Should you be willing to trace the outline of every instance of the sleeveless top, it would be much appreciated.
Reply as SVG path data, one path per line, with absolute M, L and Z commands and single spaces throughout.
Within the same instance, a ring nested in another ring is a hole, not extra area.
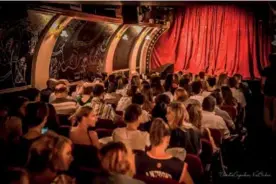
M 169 148 L 179 147 L 184 148 L 189 154 L 193 154 L 197 155 L 199 153 L 200 147 L 200 132 L 192 128 L 184 129 L 178 128 L 174 130 L 172 130 L 171 135 L 170 143 L 169 144 Z
M 169 159 L 155 159 L 150 157 L 144 152 L 140 152 L 135 155 L 136 173 L 138 175 L 145 175 L 150 177 L 159 178 L 167 178 L 179 181 L 179 180 L 181 176 L 184 165 L 184 162 L 180 160 L 177 158 L 173 157 Z

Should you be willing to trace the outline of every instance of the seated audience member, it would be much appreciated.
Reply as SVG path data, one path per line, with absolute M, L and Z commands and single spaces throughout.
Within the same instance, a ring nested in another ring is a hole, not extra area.
M 28 101 L 36 102 L 40 101 L 40 97 L 41 99 L 40 95 L 40 91 L 38 89 L 34 88 L 30 88 L 26 90 L 26 97 L 30 100 Z
M 216 86 L 218 89 L 219 89 L 224 86 L 227 86 L 228 84 L 228 78 L 227 74 L 220 74 L 218 78 L 218 80 Z
M 69 99 L 68 96 L 68 90 L 66 86 L 63 82 L 60 82 L 56 85 L 55 90 L 55 101 L 54 99 L 51 103 L 55 108 L 56 111 L 58 115 L 70 115 L 74 113 L 77 107 L 77 103 L 73 99 Z
M 30 184 L 29 178 L 28 174 L 26 170 L 21 168 L 9 168 L 8 170 L 3 173 L 2 172 L 3 176 L 1 179 L 2 182 L 8 184 Z
M 252 92 L 251 91 L 248 85 L 248 83 L 243 81 L 243 78 L 241 74 L 235 74 L 233 77 L 238 81 L 238 85 L 237 86 L 239 87 L 237 87 L 244 95 L 246 99 L 247 99 L 249 95 L 251 95 Z
M 175 85 L 174 80 L 174 75 L 172 74 L 168 74 L 166 78 L 164 86 L 165 91 L 166 92 L 162 93 L 168 95 L 171 101 L 173 101 L 173 94 L 176 87 L 177 86 L 173 86 L 174 83 Z
M 150 84 L 152 89 L 153 95 L 154 97 L 165 92 L 165 90 L 161 83 L 161 81 L 160 77 L 156 75 L 152 75 L 150 79 Z
M 207 84 L 205 72 L 202 71 L 198 73 L 200 74 L 197 76 L 199 76 L 199 80 L 200 80 L 202 84 L 202 88 L 205 89 L 207 89 Z
M 103 171 L 103 173 L 99 175 L 94 179 L 92 183 L 95 184 L 145 184 L 144 182 L 131 178 L 134 176 L 135 172 L 134 160 L 134 156 L 131 150 L 128 149 L 123 143 L 119 142 L 110 142 L 101 148 L 100 153 L 101 163 Z
M 235 130 L 235 126 L 234 122 L 227 112 L 221 109 L 220 106 L 222 105 L 223 101 L 223 99 L 221 93 L 218 91 L 214 91 L 211 95 L 216 99 L 215 114 L 221 117 L 225 122 L 227 126 L 230 130 Z
M 186 99 L 187 101 L 189 97 L 188 94 L 184 88 L 179 87 L 179 88 L 176 89 L 174 95 L 174 101 L 180 102 L 181 103 L 185 103 Z
M 141 93 L 136 93 L 132 98 L 132 104 L 136 104 L 140 106 L 142 108 L 144 104 L 145 100 L 144 94 L 143 96 Z M 151 118 L 150 114 L 146 111 L 142 109 L 141 122 L 141 123 L 145 123 L 150 121 L 151 119 Z
M 192 90 L 193 94 L 194 95 L 190 96 L 190 99 L 198 100 L 201 105 L 202 103 L 204 98 L 201 93 L 202 89 L 202 83 L 200 81 L 196 81 L 192 83 Z
M 222 106 L 231 106 L 235 108 L 237 112 L 238 104 L 237 100 L 233 97 L 233 95 L 231 89 L 227 86 L 223 86 L 222 88 L 221 86 L 221 91 L 223 99 L 223 103 Z
M 93 88 L 92 84 L 88 83 L 84 83 L 82 87 L 82 94 L 78 95 L 76 100 L 79 106 L 90 105 L 91 105 L 92 95 Z
M 42 102 L 35 102 L 33 103 L 29 103 L 26 108 L 26 115 L 24 119 L 24 124 L 25 122 L 28 127 L 28 130 L 26 134 L 22 137 L 30 142 L 31 142 L 35 140 L 40 136 L 42 135 L 42 129 L 45 125 L 46 124 L 49 112 L 49 110 L 47 104 Z
M 135 104 L 132 104 L 125 109 L 124 120 L 127 125 L 126 127 L 120 128 L 116 128 L 113 132 L 113 140 L 117 142 L 120 141 L 124 143 L 129 147 L 134 150 L 145 150 L 146 146 L 150 146 L 149 138 L 149 134 L 146 132 L 139 131 L 138 128 L 141 122 L 142 112 L 142 110 L 140 106 Z
M 137 91 L 140 92 L 142 87 L 139 73 L 135 72 L 131 74 L 132 76 L 130 82 L 130 86 L 137 86 Z
M 51 104 L 47 104 L 49 112 L 46 124 L 45 123 L 45 127 L 52 131 L 57 132 L 59 128 L 60 124 L 59 125 L 59 120 L 58 120 L 56 112 L 54 106 Z
M 55 79 L 49 78 L 51 79 L 48 79 L 46 83 L 47 87 L 45 89 L 41 90 L 41 101 L 48 103 L 49 101 L 50 96 L 54 91 L 55 86 L 57 82 L 57 80 Z
M 166 117 L 167 109 L 167 105 L 171 102 L 169 97 L 168 96 L 164 94 L 161 94 L 157 96 L 155 100 L 155 105 L 153 109 L 151 115 L 152 113 L 152 119 L 158 118 L 162 118 L 166 123 L 167 121 Z
M 229 82 L 229 86 L 232 92 L 233 96 L 241 106 L 243 109 L 246 105 L 246 101 L 244 95 L 238 88 L 238 82 L 235 77 L 231 77 L 228 82 Z
M 204 98 L 202 106 L 203 110 L 202 115 L 202 128 L 209 128 L 216 129 L 220 130 L 224 139 L 227 139 L 230 135 L 229 129 L 223 119 L 219 116 L 215 114 L 215 110 L 216 102 L 215 98 L 213 96 L 209 96 Z
M 171 133 L 171 137 L 169 147 L 172 148 L 178 147 L 180 148 L 184 148 L 187 152 L 188 153 L 196 154 L 197 155 L 199 154 L 201 149 L 200 140 L 200 131 L 190 123 L 189 122 L 189 115 L 184 105 L 178 102 L 174 102 L 169 105 L 167 109 L 167 113 L 166 118 L 167 116 L 168 123 L 172 131 Z
M 137 153 L 135 157 L 135 162 L 137 175 L 143 175 L 151 177 L 164 178 L 169 178 L 181 182 L 188 184 L 193 182 L 187 170 L 187 164 L 177 158 L 174 157 L 170 154 L 166 152 L 166 150 L 170 142 L 170 130 L 168 126 L 162 119 L 158 118 L 153 121 L 150 131 L 151 148 L 148 152 Z
M 93 89 L 93 98 L 91 102 L 91 107 L 94 115 L 101 119 L 107 119 L 115 121 L 116 116 L 115 112 L 111 105 L 105 104 L 104 99 L 103 101 L 104 95 L 104 86 L 100 84 L 96 84 Z
M 127 94 L 128 95 L 121 97 L 117 105 L 116 110 L 117 111 L 125 111 L 125 110 L 131 103 L 132 97 L 137 93 L 138 87 L 139 86 L 131 86 L 130 89 L 127 90 Z
M 153 107 L 153 94 L 150 84 L 148 82 L 144 82 L 142 85 L 142 88 L 141 93 L 144 95 L 145 99 L 144 104 L 142 108 L 142 109 L 148 111 L 146 112 L 151 112 Z
M 216 90 L 216 78 L 214 77 L 209 77 L 207 80 L 207 90 L 206 90 L 202 92 L 202 96 L 205 97 L 209 96 L 212 92 Z
M 23 134 L 23 129 L 28 129 L 23 127 L 23 118 L 25 117 L 26 113 L 26 108 L 28 101 L 28 99 L 23 97 L 17 97 L 13 102 L 10 108 L 7 119 L 3 123 L 3 135 L 1 135 L 5 141 L 10 142 L 10 143 L 19 141 L 19 139 Z
M 67 171 L 73 159 L 72 154 L 72 142 L 67 138 L 54 133 L 55 132 L 48 132 L 35 141 L 33 143 L 30 148 L 29 153 L 29 158 L 27 164 L 27 169 L 29 173 L 30 183 L 49 184 L 49 183 L 64 184 L 72 184 L 76 182 L 70 177 L 59 173 Z
M 78 124 L 76 127 L 72 127 L 72 128 L 69 135 L 70 138 L 74 144 L 88 145 L 92 145 L 98 148 L 100 147 L 99 144 L 99 142 L 97 134 L 95 131 L 89 131 L 88 128 L 91 127 L 95 127 L 95 126 L 97 119 L 93 113 L 93 111 L 91 107 L 87 106 L 82 106 L 84 107 L 80 107 L 73 116 L 75 116 L 76 119 Z
M 180 79 L 179 83 L 179 87 L 184 88 L 188 94 L 189 97 L 192 93 L 192 88 L 190 84 L 190 79 L 188 78 L 189 76 L 185 77 L 184 77 Z
M 120 95 L 122 96 L 126 96 L 127 90 L 127 86 L 128 82 L 127 78 L 123 77 L 119 77 L 121 78 L 118 78 L 118 85 L 115 93 Z

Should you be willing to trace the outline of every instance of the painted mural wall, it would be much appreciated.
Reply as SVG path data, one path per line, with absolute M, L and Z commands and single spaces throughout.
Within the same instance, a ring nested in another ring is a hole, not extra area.
M 70 81 L 70 82 L 88 79 L 90 71 L 91 72 L 103 71 L 104 64 L 106 52 L 108 48 L 108 44 L 113 34 L 119 25 L 107 23 L 91 22 L 73 19 L 64 29 L 61 33 L 58 38 L 52 54 L 49 72 L 50 72 L 50 77 L 60 79 L 66 79 Z
M 0 13 L 0 90 L 25 86 L 31 84 L 32 60 L 36 45 L 38 41 L 40 35 L 42 31 L 54 15 L 50 14 L 46 14 L 32 10 L 28 10 L 24 7 L 20 6 L 16 7 L 7 5 L 0 5 L 1 10 Z

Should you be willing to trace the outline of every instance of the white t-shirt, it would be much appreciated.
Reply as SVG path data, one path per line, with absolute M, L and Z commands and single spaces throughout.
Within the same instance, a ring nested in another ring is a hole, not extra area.
M 113 132 L 113 141 L 117 142 L 120 141 L 122 142 L 134 150 L 145 150 L 146 145 L 147 146 L 150 146 L 149 133 L 138 130 L 127 130 L 127 128 L 123 127 L 125 128 L 116 128 Z

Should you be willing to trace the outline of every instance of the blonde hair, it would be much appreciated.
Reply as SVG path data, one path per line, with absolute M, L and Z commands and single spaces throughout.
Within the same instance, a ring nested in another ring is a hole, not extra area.
M 133 176 L 135 173 L 134 160 L 132 151 L 128 148 L 121 142 L 109 142 L 109 143 L 102 147 L 100 151 L 101 161 L 103 169 L 110 173 L 112 172 L 121 174 Z
M 64 170 L 64 166 L 61 162 L 61 155 L 62 151 L 64 148 L 65 144 L 69 144 L 72 145 L 72 141 L 69 139 L 63 136 L 59 135 L 54 132 L 50 131 L 48 131 L 48 132 L 32 143 L 31 148 L 30 146 L 27 164 L 27 168 L 32 172 L 39 172 L 43 171 L 47 168 L 49 168 L 54 171 L 60 171 Z
M 170 104 L 169 103 L 168 108 L 170 108 L 172 112 L 173 111 L 175 115 L 173 123 L 170 125 L 172 129 L 179 128 L 183 126 L 184 122 L 189 122 L 189 115 L 184 105 L 185 104 L 183 104 L 179 102 L 174 102 Z
M 77 122 L 81 122 L 81 121 L 83 117 L 87 117 L 90 113 L 92 110 L 93 109 L 89 106 L 83 106 L 79 108 L 71 117 L 72 118 L 76 118 Z
M 199 129 L 201 128 L 201 123 L 202 117 L 201 108 L 200 104 L 190 104 L 187 106 L 187 110 L 189 114 L 190 123 Z
M 175 90 L 175 93 L 176 99 L 174 99 L 180 102 L 183 102 L 187 100 L 189 97 L 187 91 L 183 88 L 178 88 Z
M 165 123 L 163 119 L 159 118 L 156 118 L 152 123 L 150 130 L 150 138 L 151 146 L 157 146 L 161 144 L 162 143 L 162 139 L 167 136 L 170 136 L 170 131 L 169 126 Z

